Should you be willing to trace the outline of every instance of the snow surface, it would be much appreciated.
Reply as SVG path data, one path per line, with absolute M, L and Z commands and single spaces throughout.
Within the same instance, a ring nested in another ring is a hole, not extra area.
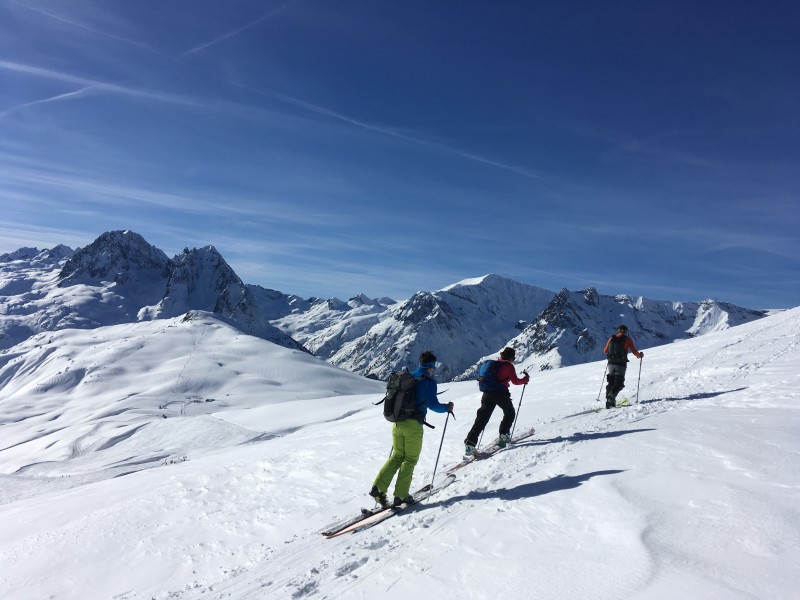
M 535 374 L 523 397 L 516 431 L 537 427 L 535 438 L 458 471 L 458 480 L 439 496 L 368 531 L 327 541 L 318 534 L 327 525 L 368 505 L 365 493 L 390 450 L 390 426 L 370 403 L 380 397 L 381 385 L 338 370 L 308 356 L 245 335 L 210 317 L 41 334 L 1 355 L 0 447 L 0 597 L 18 599 L 410 598 L 567 598 L 672 600 L 678 598 L 797 599 L 800 579 L 800 316 L 799 308 L 695 339 L 644 350 L 644 362 L 632 361 L 625 392 L 634 406 L 595 413 L 604 365 L 598 362 Z M 433 414 L 413 487 L 430 480 L 441 440 L 440 472 L 458 461 L 480 397 L 474 382 L 442 384 L 442 401 L 454 401 L 457 420 Z M 500 414 L 494 415 L 484 441 L 495 436 Z M 164 419 L 158 406 L 177 399 Z M 215 398 L 215 402 L 180 404 L 191 398 Z

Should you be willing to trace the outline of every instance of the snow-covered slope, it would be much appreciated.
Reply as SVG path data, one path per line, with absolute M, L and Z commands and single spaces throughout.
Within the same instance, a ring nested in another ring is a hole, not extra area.
M 800 312 L 798 308 L 732 328 L 647 350 L 638 387 L 630 375 L 626 392 L 634 406 L 594 413 L 604 365 L 598 362 L 537 373 L 525 390 L 513 388 L 514 401 L 521 404 L 516 431 L 537 427 L 535 438 L 459 471 L 457 481 L 443 493 L 374 529 L 325 542 L 318 532 L 330 522 L 357 512 L 390 447 L 390 427 L 369 402 L 380 395 L 333 397 L 330 370 L 308 355 L 241 338 L 221 325 L 182 329 L 185 324 L 167 321 L 135 325 L 174 329 L 128 339 L 118 327 L 94 349 L 74 331 L 50 345 L 43 336 L 22 356 L 8 358 L 2 371 L 23 378 L 25 361 L 46 365 L 48 394 L 31 384 L 1 398 L 3 447 L 0 451 L 0 596 L 18 599 L 187 599 L 380 598 L 567 598 L 672 600 L 676 598 L 795 599 L 800 580 Z M 429 481 L 438 456 L 438 473 L 457 463 L 480 397 L 473 382 L 449 383 L 440 399 L 454 402 L 457 420 L 434 414 L 414 479 L 416 485 Z M 171 407 L 167 420 L 130 411 L 103 415 L 128 406 L 139 395 L 169 391 L 177 382 L 179 398 L 216 398 L 215 403 Z M 106 368 L 79 386 L 55 377 L 70 359 L 85 366 L 93 359 Z M 204 349 L 194 360 L 176 356 L 169 341 Z M 348 393 L 347 381 L 380 389 L 380 385 L 344 374 L 334 387 Z M 117 450 L 127 466 L 114 472 L 102 455 Z M 239 399 L 252 408 L 196 414 Z M 91 449 L 75 441 L 82 425 L 90 435 Z M 120 477 L 140 460 L 154 467 Z M 203 330 L 222 337 L 210 343 L 195 338 Z M 495 436 L 500 415 L 494 415 L 485 439 Z M 129 436 L 135 418 L 151 425 Z M 171 356 L 179 365 L 164 377 Z M 108 429 L 91 431 L 91 424 L 103 421 Z M 181 450 L 161 449 L 168 439 Z M 61 395 L 62 403 L 49 402 L 49 394 Z M 274 392 L 276 401 L 256 403 Z M 124 419 L 114 432 L 113 418 Z
M 359 295 L 344 302 L 336 298 L 312 301 L 302 310 L 293 311 L 273 321 L 276 326 L 299 341 L 315 355 L 327 360 L 339 353 L 346 344 L 358 339 L 367 334 L 371 328 L 387 318 L 390 306 L 396 303 L 390 299 L 373 300 L 363 295 Z
M 34 248 L 22 248 L 14 252 L 0 256 L 0 349 L 10 347 L 26 339 L 38 331 L 54 328 L 65 319 L 70 318 L 64 314 L 69 312 L 59 300 L 60 296 L 57 286 L 60 269 L 73 252 L 70 248 L 62 245 L 52 249 L 40 251 Z M 84 294 L 76 294 L 73 302 L 80 303 L 86 300 Z M 49 291 L 53 292 L 53 299 L 49 295 Z
M 0 354 L 0 417 L 2 428 L 0 471 L 33 473 L 49 476 L 101 471 L 126 472 L 178 455 L 198 445 L 214 448 L 259 438 L 315 422 L 302 406 L 305 401 L 325 396 L 330 404 L 336 404 L 335 396 L 381 391 L 383 386 L 330 365 L 303 352 L 287 349 L 256 337 L 248 336 L 211 313 L 189 312 L 183 317 L 85 330 L 63 330 L 39 334 Z M 225 411 L 294 402 L 295 418 L 252 431 L 223 422 Z M 218 419 L 203 418 L 190 424 L 180 417 L 204 415 L 217 412 Z M 285 364 L 290 357 L 294 371 L 302 371 L 302 376 L 287 376 Z M 342 416 L 350 409 L 341 407 L 332 410 L 329 418 Z

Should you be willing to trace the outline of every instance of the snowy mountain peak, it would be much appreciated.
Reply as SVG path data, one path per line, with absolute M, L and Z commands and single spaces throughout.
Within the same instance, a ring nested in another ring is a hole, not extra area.
M 216 310 L 221 297 L 232 286 L 240 288 L 237 297 L 247 296 L 244 284 L 215 248 L 210 245 L 200 249 L 186 249 L 172 259 L 172 266 L 166 284 L 166 290 L 155 314 L 161 318 L 175 317 L 191 309 L 196 309 L 230 316 L 235 309 L 227 305 L 220 311 Z
M 182 315 L 191 310 L 206 311 L 227 319 L 246 332 L 289 348 L 305 350 L 302 346 L 269 323 L 254 295 L 213 246 L 184 251 L 172 260 L 137 233 L 128 230 L 106 232 L 89 245 L 75 252 L 64 245 L 40 252 L 35 248 L 21 249 L 5 257 L 15 259 L 0 263 L 0 290 L 9 298 L 0 308 L 0 348 L 9 348 L 39 332 L 69 328 L 88 329 Z
M 600 296 L 596 289 L 591 287 L 582 291 L 584 299 L 587 304 L 591 306 L 597 306 L 600 300 Z
M 480 277 L 464 279 L 453 284 L 444 287 L 439 291 L 448 291 L 460 287 L 481 285 L 487 283 L 491 284 L 491 280 L 499 277 L 493 274 L 487 274 Z
M 603 359 L 602 347 L 620 324 L 626 324 L 637 346 L 641 349 L 724 329 L 763 317 L 766 313 L 708 300 L 698 303 L 681 303 L 651 300 L 643 297 L 633 298 L 627 295 L 604 296 L 591 289 L 571 293 L 567 288 L 560 290 L 533 323 L 509 344 L 517 350 L 517 362 L 524 361 L 533 368 L 548 369 Z
M 349 299 L 347 303 L 349 307 L 354 308 L 365 306 L 387 306 L 395 303 L 393 300 L 385 298 L 375 299 L 370 298 L 363 294 L 360 294 Z
M 31 266 L 53 264 L 70 257 L 74 254 L 73 250 L 67 246 L 61 244 L 49 249 L 40 250 L 34 247 L 26 247 L 20 248 L 12 252 L 0 255 L 0 263 L 11 263 L 17 261 L 27 261 Z
M 14 251 L 0 255 L 0 263 L 9 262 L 17 260 L 30 260 L 41 252 L 36 247 L 23 247 Z
M 524 285 L 517 281 L 494 274 L 490 273 L 476 278 L 468 278 L 442 288 L 439 292 L 447 292 L 452 291 L 458 288 L 472 287 L 473 288 L 477 287 L 499 289 L 511 285 Z
M 87 282 L 112 281 L 117 284 L 136 283 L 142 279 L 138 274 L 143 272 L 152 277 L 166 277 L 172 264 L 164 252 L 151 245 L 139 234 L 129 231 L 111 231 L 103 234 L 91 244 L 77 251 L 63 267 L 59 276 L 60 286 L 64 287 L 80 281 Z
M 417 292 L 411 298 L 390 306 L 382 314 L 353 317 L 350 328 L 339 320 L 335 329 L 342 332 L 342 337 L 327 336 L 325 357 L 335 365 L 384 380 L 392 370 L 415 365 L 421 351 L 432 349 L 439 358 L 440 366 L 437 375 L 441 382 L 458 376 L 479 357 L 517 335 L 526 322 L 541 311 L 552 297 L 553 292 L 496 276 L 484 276 L 447 287 L 435 292 Z M 307 346 L 303 330 L 294 335 Z M 319 338 L 325 333 L 315 329 L 313 336 Z M 340 347 L 330 352 L 336 340 Z
M 38 257 L 44 260 L 54 260 L 56 261 L 71 258 L 75 252 L 72 248 L 62 244 L 60 244 L 50 249 L 46 249 L 39 253 Z

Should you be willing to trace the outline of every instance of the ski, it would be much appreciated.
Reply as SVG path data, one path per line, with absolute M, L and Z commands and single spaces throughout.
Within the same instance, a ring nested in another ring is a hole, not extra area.
M 558 420 L 562 420 L 589 414 L 593 413 L 597 413 L 605 409 L 604 405 L 598 406 L 600 407 L 591 408 L 575 413 L 556 418 L 555 417 L 554 421 Z
M 605 404 L 594 408 L 591 408 L 553 419 L 554 421 L 559 420 L 558 421 L 595 413 L 599 413 L 606 409 Z M 626 398 L 620 398 L 617 402 L 615 408 L 637 405 L 637 402 L 632 403 Z
M 615 405 L 610 407 L 605 407 L 608 409 L 618 408 L 629 407 L 633 405 L 626 397 L 621 397 L 616 400 Z
M 350 518 L 327 527 L 321 534 L 327 539 L 350 533 L 354 533 L 370 527 L 404 510 L 408 505 L 403 505 L 396 507 L 368 509 L 362 508 L 360 515 Z M 416 506 L 432 495 L 438 492 L 453 483 L 456 478 L 454 474 L 447 474 L 445 478 L 431 488 L 429 483 L 411 494 L 418 501 L 409 506 Z
M 508 446 L 530 438 L 535 434 L 535 428 L 531 429 L 515 437 L 505 446 L 500 446 L 497 439 L 484 450 L 475 450 L 472 455 L 466 457 L 460 462 L 446 470 L 446 473 L 452 473 L 477 460 L 483 460 L 496 454 Z

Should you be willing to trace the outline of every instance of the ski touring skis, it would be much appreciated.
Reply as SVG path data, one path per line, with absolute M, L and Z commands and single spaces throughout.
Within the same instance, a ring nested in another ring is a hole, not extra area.
M 628 398 L 623 396 L 624 397 L 618 397 L 616 401 L 616 407 L 632 406 L 630 405 L 632 405 Z
M 506 447 L 533 437 L 536 429 L 532 428 L 514 437 L 507 445 L 503 446 L 499 445 L 499 439 L 494 440 L 489 446 L 481 450 L 475 450 L 472 455 L 465 456 L 463 460 L 445 471 L 447 473 L 451 473 L 477 460 L 482 460 L 490 457 L 498 453 Z
M 417 501 L 411 505 L 404 504 L 399 507 L 394 507 L 370 509 L 362 509 L 361 515 L 333 524 L 320 533 L 327 539 L 337 537 L 345 534 L 358 532 L 373 526 L 404 511 L 408 506 L 413 507 L 419 504 L 423 504 L 427 498 L 453 483 L 456 479 L 455 475 L 449 473 L 432 487 L 429 483 L 416 491 L 411 496 Z

